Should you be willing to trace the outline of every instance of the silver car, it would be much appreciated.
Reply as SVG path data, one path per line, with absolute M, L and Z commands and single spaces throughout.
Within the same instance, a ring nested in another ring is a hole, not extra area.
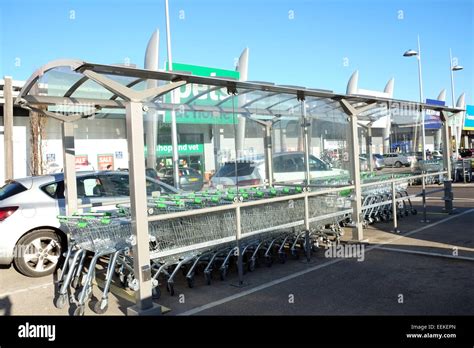
M 388 153 L 383 155 L 384 161 L 385 166 L 393 166 L 399 168 L 403 166 L 409 167 L 411 163 L 409 159 L 405 155 L 398 153 Z
M 18 271 L 27 276 L 34 277 L 46 276 L 53 272 L 60 261 L 62 253 L 67 244 L 66 234 L 56 216 L 65 214 L 64 179 L 62 172 L 57 174 L 16 179 L 0 188 L 0 265 L 8 265 L 12 263 Z M 120 200 L 129 200 L 129 179 L 128 172 L 117 172 L 106 171 L 100 172 L 77 173 L 77 182 L 78 204 L 91 204 L 95 206 L 109 206 Z M 151 196 L 153 192 L 177 192 L 173 187 L 152 178 L 147 177 L 147 194 Z
M 376 170 L 381 170 L 385 167 L 385 163 L 384 158 L 382 155 L 378 154 L 373 154 L 372 157 L 372 168 Z M 362 154 L 364 155 L 360 155 L 360 164 L 361 170 L 366 171 L 370 169 L 369 164 L 367 160 L 368 156 L 367 154 Z
M 252 158 L 246 158 L 235 161 L 225 163 L 216 173 L 211 179 L 210 186 L 215 188 L 219 185 L 225 186 L 233 186 L 237 184 L 243 186 L 260 185 L 264 183 L 265 173 L 265 163 L 263 155 L 258 155 Z M 286 152 L 284 153 L 277 153 L 273 154 L 273 178 L 275 182 L 282 182 L 301 183 L 305 178 L 304 152 Z M 313 155 L 309 155 L 310 176 L 312 180 L 346 174 L 346 171 L 332 167 Z

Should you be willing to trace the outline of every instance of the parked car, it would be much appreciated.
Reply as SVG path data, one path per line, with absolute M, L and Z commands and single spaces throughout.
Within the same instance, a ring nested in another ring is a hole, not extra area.
M 469 149 L 459 149 L 459 156 L 462 158 L 471 158 L 473 154 L 473 152 Z
M 60 261 L 61 256 L 66 247 L 66 235 L 56 216 L 65 214 L 64 183 L 63 172 L 58 174 L 22 178 L 11 181 L 0 188 L 0 265 L 7 265 L 13 263 L 18 271 L 27 276 L 34 277 L 46 276 L 53 272 Z M 129 196 L 129 172 L 121 172 L 106 171 L 102 172 L 77 173 L 77 186 L 78 204 L 84 204 L 105 205 L 109 202 L 120 200 L 127 200 Z M 151 196 L 156 191 L 164 193 L 177 192 L 174 188 L 162 182 L 147 177 L 147 194 Z
M 407 159 L 410 163 L 410 165 L 415 164 L 419 161 L 423 159 L 423 155 L 422 152 L 408 152 L 403 154 Z
M 435 150 L 431 152 L 431 155 L 432 159 L 438 159 L 442 160 L 443 158 L 443 152 L 438 150 Z
M 243 186 L 258 185 L 262 184 L 265 177 L 265 160 L 263 155 L 259 155 L 248 159 L 241 159 L 225 163 L 215 174 L 211 179 L 210 186 L 215 187 L 218 185 L 229 186 L 233 186 L 237 183 Z M 287 152 L 285 153 L 277 153 L 273 155 L 273 177 L 276 182 L 302 182 L 305 178 L 304 152 Z M 338 175 L 348 173 L 340 169 L 333 168 L 328 164 L 314 156 L 309 155 L 310 175 L 312 179 Z
M 384 162 L 386 166 L 393 166 L 399 168 L 403 166 L 407 166 L 407 167 L 411 165 L 411 163 L 407 157 L 406 155 L 398 153 L 386 153 L 388 154 L 383 154 Z
M 372 168 L 376 170 L 382 170 L 385 166 L 384 158 L 382 155 L 378 154 L 373 154 L 372 157 Z M 362 154 L 364 155 L 360 155 L 360 165 L 362 170 L 370 170 L 367 159 L 368 155 L 366 154 Z
M 185 191 L 200 191 L 202 188 L 204 183 L 203 180 L 203 176 L 196 170 L 192 168 L 180 167 L 179 170 L 179 174 L 180 188 Z M 173 168 L 168 167 L 164 167 L 158 171 L 158 175 L 160 180 L 174 187 Z

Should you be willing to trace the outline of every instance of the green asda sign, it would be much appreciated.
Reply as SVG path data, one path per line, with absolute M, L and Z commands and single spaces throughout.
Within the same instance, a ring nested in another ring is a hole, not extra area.
M 178 154 L 181 155 L 202 154 L 204 150 L 204 145 L 202 144 L 179 144 L 178 147 Z M 172 145 L 157 145 L 157 149 L 156 152 L 158 156 L 171 156 L 172 154 Z
M 228 98 L 229 97 L 225 88 L 216 90 L 212 90 L 203 94 L 207 90 L 212 89 L 212 86 L 193 84 L 188 84 L 181 87 L 175 91 L 175 104 L 185 104 L 189 99 L 194 99 L 190 105 L 201 106 L 212 106 Z M 237 122 L 233 114 L 229 113 L 221 113 L 213 114 L 212 112 L 196 111 L 182 111 L 178 109 L 175 111 L 177 123 L 204 124 L 233 124 Z M 198 76 L 231 78 L 238 80 L 240 76 L 239 72 L 230 70 L 226 70 L 178 63 L 173 63 L 173 71 L 180 72 L 188 72 Z M 228 100 L 219 105 L 224 108 L 228 107 L 232 109 L 232 99 Z M 171 118 L 171 111 L 166 111 L 164 122 L 170 123 Z M 171 94 L 168 93 L 165 97 L 165 103 L 171 103 Z M 169 70 L 167 62 L 166 64 L 166 70 Z

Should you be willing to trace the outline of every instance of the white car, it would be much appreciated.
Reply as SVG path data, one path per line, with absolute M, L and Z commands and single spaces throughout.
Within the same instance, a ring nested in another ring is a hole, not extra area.
M 263 155 L 259 155 L 254 158 L 228 162 L 221 167 L 211 179 L 210 186 L 215 188 L 219 185 L 226 186 L 232 186 L 236 185 L 236 180 L 241 186 L 252 185 L 258 185 L 262 184 L 265 177 L 265 161 Z M 277 182 L 283 182 L 300 183 L 305 180 L 304 152 L 287 152 L 285 153 L 277 153 L 273 155 L 273 179 Z M 332 168 L 326 163 L 311 154 L 309 157 L 310 173 L 310 178 L 314 179 L 347 174 L 348 172 L 340 169 Z
M 64 183 L 63 173 L 57 174 L 23 178 L 13 180 L 0 188 L 0 265 L 8 265 L 13 262 L 17 270 L 26 276 L 35 277 L 45 276 L 54 272 L 67 245 L 67 237 L 56 216 L 65 214 Z M 128 172 L 119 172 L 106 171 L 98 172 L 77 173 L 78 204 L 91 204 L 98 206 L 114 205 L 116 201 L 129 199 L 129 179 Z M 154 179 L 147 177 L 147 194 L 151 196 L 154 191 L 167 192 L 177 192 L 174 188 Z

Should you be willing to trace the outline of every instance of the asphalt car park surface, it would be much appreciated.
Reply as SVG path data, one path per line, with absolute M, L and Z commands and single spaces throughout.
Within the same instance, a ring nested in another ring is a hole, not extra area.
M 253 271 L 245 273 L 243 286 L 239 286 L 235 268 L 231 269 L 228 279 L 224 281 L 219 280 L 219 274 L 215 273 L 211 285 L 205 285 L 203 274 L 197 274 L 194 289 L 187 288 L 184 277 L 180 275 L 175 284 L 176 293 L 172 298 L 162 286 L 162 296 L 156 302 L 172 310 L 166 315 L 385 315 L 472 315 L 474 311 L 474 279 L 472 275 L 474 256 L 474 184 L 453 184 L 455 213 L 449 216 L 442 211 L 441 192 L 427 198 L 429 223 L 422 222 L 421 199 L 414 199 L 413 203 L 418 211 L 418 215 L 410 215 L 399 220 L 400 235 L 392 232 L 392 222 L 372 224 L 363 232 L 368 241 L 364 246 L 363 260 L 359 261 L 355 258 L 328 258 L 323 248 L 314 253 L 310 263 L 306 263 L 304 259 L 294 260 L 289 256 L 286 264 L 274 263 L 271 268 L 262 264 Z M 55 289 L 53 276 L 38 278 L 26 278 L 11 268 L 0 269 L 0 315 L 68 315 L 74 306 L 57 309 L 53 304 Z M 108 315 L 124 315 L 128 306 L 132 305 L 133 295 L 116 286 L 109 298 Z M 350 240 L 351 230 L 347 228 L 343 240 Z M 95 285 L 93 299 L 101 294 Z M 95 315 L 89 307 L 85 315 Z M 435 184 L 427 190 L 441 188 Z M 100 287 L 102 273 L 98 271 Z M 414 186 L 410 191 L 420 189 Z

